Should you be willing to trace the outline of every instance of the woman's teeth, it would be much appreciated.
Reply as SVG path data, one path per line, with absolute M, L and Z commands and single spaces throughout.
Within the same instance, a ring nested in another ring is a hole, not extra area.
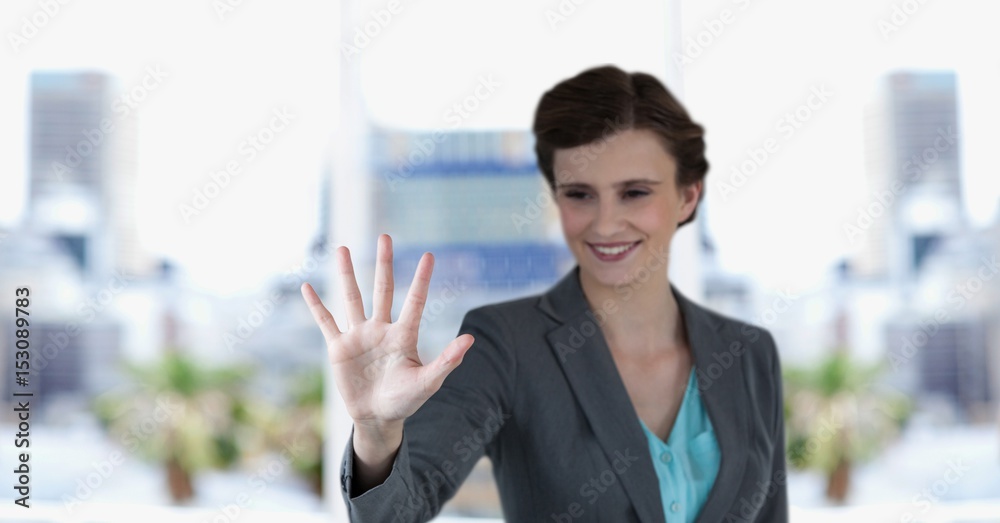
M 594 245 L 595 250 L 603 254 L 610 255 L 614 255 L 622 253 L 631 248 L 631 247 L 636 244 L 632 244 L 615 247 L 603 247 Z

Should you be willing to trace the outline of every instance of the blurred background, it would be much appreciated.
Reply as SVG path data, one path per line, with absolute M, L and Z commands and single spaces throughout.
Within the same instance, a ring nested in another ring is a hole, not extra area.
M 421 253 L 434 252 L 435 270 L 420 333 L 420 356 L 428 362 L 455 336 L 466 310 L 487 303 L 543 292 L 574 265 L 535 159 L 529 125 L 542 92 L 586 68 L 607 63 L 660 77 L 705 128 L 710 171 L 697 221 L 683 228 L 672 244 L 670 280 L 696 302 L 774 332 L 784 366 L 790 497 L 794 521 L 1000 521 L 1000 265 L 1000 175 L 993 156 L 1000 113 L 1000 35 L 994 29 L 1000 5 L 990 1 L 850 0 L 822 6 L 787 0 L 561 0 L 480 4 L 453 0 L 264 3 L 233 0 L 173 3 L 39 0 L 3 2 L 0 21 L 4 34 L 0 104 L 0 306 L 0 423 L 3 470 L 17 466 L 15 392 L 31 392 L 31 510 L 14 505 L 15 492 L 5 486 L 0 516 L 3 521 L 262 521 L 291 516 L 303 521 L 345 520 L 338 468 L 351 426 L 328 370 L 324 342 L 298 291 L 310 282 L 338 318 L 344 317 L 331 254 L 338 245 L 349 246 L 369 311 L 376 235 L 389 232 L 395 244 L 396 317 Z M 481 461 L 439 521 L 502 517 L 488 462 Z M 32 371 L 25 383 L 15 381 L 14 288 L 31 288 Z

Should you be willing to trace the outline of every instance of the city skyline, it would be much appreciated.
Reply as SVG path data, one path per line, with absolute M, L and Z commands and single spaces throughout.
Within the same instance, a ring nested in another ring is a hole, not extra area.
M 196 405 L 221 407 L 211 419 L 256 422 L 172 456 L 193 456 L 215 448 L 230 469 L 186 468 L 199 481 L 185 511 L 223 511 L 269 459 L 290 436 L 272 431 L 273 407 L 307 421 L 325 482 L 306 485 L 287 468 L 247 497 L 254 509 L 343 511 L 337 464 L 353 424 L 322 333 L 304 298 L 308 281 L 342 328 L 351 323 L 333 249 L 348 244 L 365 311 L 372 313 L 376 236 L 393 235 L 392 319 L 407 303 L 414 269 L 428 249 L 436 256 L 414 347 L 425 364 L 440 354 L 474 308 L 542 293 L 576 262 L 563 240 L 560 213 L 536 164 L 530 123 L 539 98 L 553 83 L 605 62 L 659 77 L 703 127 L 710 166 L 696 220 L 673 236 L 669 261 L 671 285 L 709 310 L 735 320 L 744 337 L 765 328 L 779 358 L 768 358 L 784 399 L 789 498 L 794 519 L 876 519 L 875 513 L 925 514 L 919 494 L 942 483 L 943 459 L 974 462 L 973 471 L 927 505 L 956 519 L 967 501 L 1000 512 L 996 432 L 1000 403 L 1000 277 L 1000 182 L 992 157 L 993 122 L 1000 116 L 1000 34 L 992 30 L 1000 4 L 969 0 L 960 5 L 898 0 L 854 1 L 817 13 L 815 6 L 784 0 L 469 3 L 456 0 L 262 3 L 227 1 L 169 6 L 103 0 L 82 4 L 31 0 L 0 6 L 0 19 L 7 19 L 5 79 L 0 85 L 0 281 L 31 288 L 32 449 L 33 501 L 60 520 L 74 483 L 93 489 L 76 498 L 99 512 L 158 510 L 181 499 L 168 472 L 176 459 L 149 459 L 105 429 L 132 424 L 125 412 L 144 412 L 143 392 L 186 396 Z M 489 459 L 482 459 L 448 507 L 455 515 L 501 515 Z M 249 394 L 211 384 L 211 372 L 238 367 L 256 371 L 241 380 Z M 149 443 L 170 442 L 187 416 L 171 416 L 139 438 Z M 126 465 L 97 487 L 86 483 L 111 452 L 122 453 Z M 747 367 L 733 348 L 692 373 Z M 630 207 L 630 226 L 647 235 L 650 208 Z M 309 413 L 289 407 L 295 388 L 309 381 Z M 174 356 L 190 360 L 180 367 L 127 372 Z M 0 327 L 0 346 L 19 344 L 15 329 Z M 702 342 L 702 330 L 680 330 L 692 350 Z M 232 409 L 210 398 L 245 398 L 246 406 Z M 0 380 L 8 399 L 26 384 Z M 123 394 L 115 414 L 99 403 Z M 547 354 L 542 339 L 525 362 Z M 504 337 L 487 328 L 486 348 Z M 622 347 L 603 330 L 607 349 Z M 200 379 L 204 399 L 189 393 Z
M 66 23 L 65 32 L 44 30 L 16 53 L 10 77 L 23 79 L 0 87 L 0 112 L 15 114 L 27 108 L 27 77 L 34 70 L 105 70 L 127 91 L 141 85 L 148 67 L 161 67 L 166 79 L 138 105 L 137 226 L 141 242 L 155 254 L 167 254 L 190 272 L 195 284 L 228 294 L 262 285 L 269 275 L 290 269 L 306 250 L 316 230 L 318 191 L 322 174 L 329 166 L 336 121 L 337 76 L 333 62 L 306 70 L 286 64 L 287 81 L 280 81 L 282 70 L 258 71 L 245 58 L 269 56 L 273 48 L 255 38 L 252 23 L 268 21 L 271 8 L 243 6 L 230 13 L 217 13 L 208 8 L 143 12 L 124 3 L 107 2 L 102 8 L 191 25 L 188 45 L 166 48 L 156 45 L 157 34 L 133 35 L 127 25 L 108 26 L 109 35 L 127 35 L 138 44 L 129 49 L 101 52 L 97 41 L 65 50 L 54 40 L 69 37 L 87 23 Z M 784 276 L 804 284 L 820 283 L 836 260 L 852 252 L 840 226 L 868 197 L 860 151 L 837 149 L 841 157 L 817 171 L 815 159 L 834 141 L 861 134 L 861 106 L 868 101 L 877 79 L 894 69 L 939 70 L 953 66 L 958 78 L 960 122 L 968 135 L 962 150 L 964 201 L 974 223 L 983 226 L 996 212 L 1000 187 L 990 174 L 989 143 L 982 123 L 1000 111 L 986 94 L 1000 88 L 1000 68 L 988 66 L 997 58 L 968 51 L 987 48 L 949 14 L 938 17 L 928 5 L 886 39 L 875 22 L 892 14 L 888 6 L 863 7 L 872 22 L 859 42 L 842 42 L 842 52 L 858 58 L 843 63 L 823 53 L 807 66 L 815 81 L 802 84 L 802 71 L 778 73 L 769 61 L 752 66 L 771 75 L 778 89 L 743 84 L 733 93 L 712 86 L 713 70 L 745 71 L 737 47 L 770 50 L 777 42 L 765 36 L 770 6 L 748 4 L 731 27 L 685 67 L 684 101 L 695 118 L 705 124 L 711 168 L 705 198 L 713 201 L 704 217 L 725 268 L 757 277 L 764 285 L 779 286 Z M 445 126 L 443 111 L 456 96 L 475 88 L 477 71 L 462 86 L 454 69 L 440 81 L 408 84 L 412 97 L 429 101 L 416 111 L 405 112 L 390 87 L 407 73 L 397 62 L 443 38 L 465 34 L 472 23 L 450 28 L 448 20 L 434 22 L 415 7 L 405 9 L 357 58 L 369 63 L 363 78 L 373 122 L 404 130 Z M 542 84 L 615 54 L 613 49 L 594 41 L 558 66 L 560 73 L 533 74 L 541 66 L 491 55 L 496 82 L 522 71 L 531 82 L 507 82 L 514 98 L 498 96 L 456 129 L 526 126 Z M 799 133 L 735 193 L 725 197 L 712 183 L 731 180 L 733 169 L 750 158 L 747 151 L 781 135 L 771 123 L 808 98 L 809 86 L 824 84 L 833 94 L 829 110 L 820 109 Z M 27 161 L 23 153 L 4 158 L 0 224 L 10 228 L 23 215 Z M 582 41 L 575 26 L 609 14 L 605 6 L 582 8 L 554 29 L 542 20 L 511 48 L 527 48 L 554 37 Z M 212 175 L 236 160 L 242 169 L 224 195 L 186 224 L 178 206 L 193 203 Z M 239 144 L 266 127 L 270 113 L 283 108 L 296 118 L 251 162 Z M 214 61 L 198 51 L 203 45 L 219 46 L 223 36 L 229 40 L 231 78 L 204 86 L 193 81 L 214 69 Z M 752 253 L 792 240 L 803 246 L 793 267 L 778 267 Z M 718 13 L 719 6 L 685 6 L 685 36 L 697 36 Z M 798 224 L 786 216 L 806 209 L 786 198 L 818 181 L 825 197 L 808 203 L 816 214 Z M 336 25 L 302 19 L 295 28 L 275 28 L 275 34 L 308 33 L 306 23 L 326 28 L 311 35 L 319 48 L 345 42 L 331 33 Z M 669 59 L 661 50 L 618 63 L 662 75 Z M 444 35 L 403 48 L 401 42 L 414 37 L 413 28 L 439 27 Z M 26 151 L 24 125 L 6 129 L 13 150 Z M 88 11 L 67 9 L 53 23 L 99 16 L 99 6 Z M 915 33 L 932 30 L 956 36 L 924 43 Z M 478 46 L 446 51 L 462 61 L 484 49 Z M 296 201 L 277 216 L 269 214 L 266 202 Z M 198 121 L 212 114 L 210 136 L 200 136 Z M 860 51 L 879 41 L 878 55 L 860 61 Z M 726 105 L 737 100 L 762 99 L 758 107 Z M 790 59 L 805 51 L 784 46 L 781 56 Z M 204 252 L 215 253 L 216 265 L 199 263 Z M 227 251 L 214 252 L 219 239 L 227 239 Z M 450 4 L 456 17 L 469 13 L 467 9 Z M 284 233 L 260 241 L 274 226 Z M 850 24 L 855 15 L 841 14 L 838 23 Z M 451 94 L 435 94 L 441 81 Z M 438 61 L 425 64 L 444 72 Z M 325 14 L 335 20 L 336 8 Z M 848 76 L 849 64 L 858 71 Z

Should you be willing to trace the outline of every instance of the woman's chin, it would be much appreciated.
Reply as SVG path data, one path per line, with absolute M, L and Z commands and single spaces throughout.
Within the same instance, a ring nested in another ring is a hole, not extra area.
M 581 279 L 585 278 L 593 284 L 605 287 L 619 289 L 623 287 L 630 287 L 633 291 L 643 286 L 659 280 L 653 271 L 665 271 L 663 263 L 655 260 L 636 261 L 632 263 L 619 263 L 612 266 L 596 261 L 588 260 L 587 264 L 580 264 Z
M 628 269 L 624 267 L 595 267 L 592 265 L 586 267 L 581 266 L 581 270 L 586 272 L 588 280 L 603 287 L 614 287 L 620 285 L 629 284 L 633 278 Z

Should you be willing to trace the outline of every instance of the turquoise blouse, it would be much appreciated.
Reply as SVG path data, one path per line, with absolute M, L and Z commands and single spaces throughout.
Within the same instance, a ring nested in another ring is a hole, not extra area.
M 660 439 L 640 420 L 646 434 L 653 463 L 659 482 L 661 499 L 667 523 L 689 523 L 694 522 L 707 498 L 717 475 L 721 456 L 714 430 L 703 406 L 693 367 L 688 384 L 678 413 L 667 442 Z

